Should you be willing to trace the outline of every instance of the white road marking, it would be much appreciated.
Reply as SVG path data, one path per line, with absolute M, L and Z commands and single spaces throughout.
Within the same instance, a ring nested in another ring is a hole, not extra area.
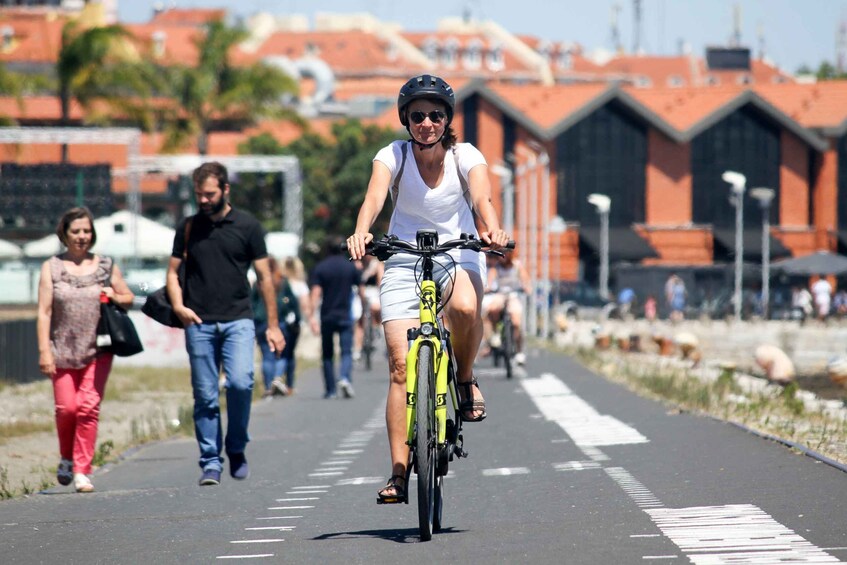
M 675 555 L 658 555 L 656 556 L 643 556 L 642 559 L 645 560 L 649 560 L 670 559 L 676 559 L 679 557 Z
M 313 477 L 326 477 L 343 475 L 344 473 L 341 471 L 334 471 L 332 472 L 317 472 L 309 473 L 308 476 Z
M 581 450 L 582 450 L 584 454 L 594 461 L 608 461 L 609 457 L 604 453 L 595 447 L 589 446 L 581 446 Z
M 264 527 L 246 527 L 245 530 L 250 531 L 275 530 L 278 531 L 290 531 L 294 530 L 297 526 L 266 526 Z
M 285 540 L 281 538 L 276 538 L 274 539 L 266 539 L 244 540 L 240 540 L 230 541 L 231 544 L 237 544 L 260 543 L 277 543 Z
M 292 491 L 288 491 L 284 494 L 309 494 L 326 493 L 329 491 L 325 489 L 321 489 L 323 490 L 308 490 Z
M 284 516 L 262 517 L 258 517 L 255 519 L 260 520 L 267 520 L 288 519 L 295 519 L 304 518 L 302 517 L 304 516 L 301 515 L 297 516 Z
M 486 469 L 481 472 L 485 476 L 506 476 L 522 474 L 527 474 L 531 471 L 525 467 L 517 467 L 513 468 L 506 468 Z
M 689 556 L 693 563 L 704 565 L 724 563 L 838 563 L 838 559 L 829 555 L 771 517 L 758 507 L 748 504 L 698 507 L 677 509 L 663 508 L 645 510 L 665 534 L 685 552 L 694 554 Z
M 344 471 L 349 467 L 345 465 L 344 466 L 322 467 L 316 469 L 317 472 Z
M 352 463 L 354 461 L 351 459 L 341 459 L 339 460 L 329 460 L 321 463 L 322 467 L 324 465 L 348 465 Z
M 266 509 L 271 510 L 287 510 L 304 509 L 308 509 L 315 508 L 315 506 L 284 506 L 282 507 L 270 507 Z
M 521 384 L 546 419 L 557 423 L 573 440 L 577 447 L 647 443 L 648 439 L 633 428 L 611 416 L 599 414 L 595 409 L 575 394 L 559 379 L 554 374 L 546 373 L 537 378 L 521 380 Z
M 648 538 L 659 537 L 662 535 L 660 534 L 632 534 L 628 537 L 635 538 Z
M 363 452 L 363 450 L 359 449 L 348 449 L 346 450 L 333 450 L 332 454 L 335 455 L 348 455 L 359 454 Z
M 325 489 L 330 488 L 331 485 L 313 485 L 309 486 L 298 486 L 290 487 L 294 490 L 301 489 Z
M 277 502 L 292 502 L 303 501 L 318 500 L 321 498 L 319 497 L 301 497 L 297 498 L 282 498 L 274 500 Z
M 262 558 L 273 557 L 276 555 L 272 553 L 266 554 L 243 555 L 231 556 L 217 556 L 216 559 L 247 559 Z
M 362 485 L 383 483 L 384 479 L 383 477 L 355 477 L 357 478 L 345 479 L 341 480 L 336 483 L 337 486 Z
M 627 471 L 620 467 L 613 467 L 604 469 L 609 476 L 618 483 L 618 484 L 636 503 L 640 508 L 658 507 L 663 505 L 646 487 L 636 479 Z
M 596 469 L 601 467 L 600 463 L 593 461 L 571 461 L 569 462 L 552 464 L 555 470 L 562 471 L 571 471 L 591 469 Z

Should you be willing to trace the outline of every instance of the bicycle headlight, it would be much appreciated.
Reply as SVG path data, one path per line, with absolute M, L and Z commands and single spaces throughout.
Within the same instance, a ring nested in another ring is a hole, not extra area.
M 427 337 L 432 335 L 434 331 L 434 325 L 430 323 L 426 323 L 421 326 L 421 333 L 423 336 L 427 336 Z

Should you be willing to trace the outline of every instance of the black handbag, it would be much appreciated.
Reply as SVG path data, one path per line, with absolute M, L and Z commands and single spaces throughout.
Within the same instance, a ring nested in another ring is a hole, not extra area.
M 165 285 L 147 296 L 144 304 L 141 310 L 144 314 L 163 325 L 174 328 L 184 328 L 183 323 L 174 312 Z M 184 235 L 184 246 L 183 259 L 178 272 L 180 287 L 184 289 L 184 274 L 185 264 L 187 257 L 187 247 L 192 221 L 190 217 L 186 223 Z
M 131 356 L 143 351 L 144 349 L 135 327 L 126 310 L 110 301 L 105 295 L 101 293 L 100 310 L 100 317 L 97 328 L 96 344 L 99 350 L 123 357 Z M 111 284 L 111 269 L 107 283 Z

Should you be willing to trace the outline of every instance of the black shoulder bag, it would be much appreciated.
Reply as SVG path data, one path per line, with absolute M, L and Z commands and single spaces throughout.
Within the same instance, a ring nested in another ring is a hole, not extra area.
M 154 320 L 166 326 L 174 328 L 183 328 L 183 324 L 174 311 L 167 292 L 167 287 L 163 286 L 154 292 L 148 295 L 141 311 Z M 185 266 L 187 258 L 188 242 L 193 218 L 189 218 L 186 223 L 184 234 L 184 244 L 183 259 L 178 272 L 178 276 L 180 287 L 184 289 L 185 270 Z
M 100 317 L 97 328 L 96 343 L 99 350 L 123 357 L 131 356 L 143 351 L 144 349 L 135 327 L 126 310 L 111 301 L 105 294 L 101 294 L 100 305 Z M 112 261 L 106 286 L 111 286 L 111 279 L 114 262 Z

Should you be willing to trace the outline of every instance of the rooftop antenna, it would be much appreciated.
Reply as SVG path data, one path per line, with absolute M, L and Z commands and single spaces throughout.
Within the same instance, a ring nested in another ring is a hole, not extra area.
M 618 54 L 623 53 L 623 46 L 620 39 L 619 22 L 619 15 L 622 9 L 620 3 L 616 3 L 611 6 L 610 13 L 610 29 L 612 48 Z
M 637 55 L 641 53 L 641 37 L 642 15 L 642 4 L 641 0 L 633 0 L 634 16 L 634 28 L 633 49 L 633 53 Z
M 763 23 L 759 22 L 757 25 L 757 33 L 759 53 L 758 56 L 759 60 L 764 60 L 766 57 L 766 42 Z
M 733 7 L 733 32 L 730 41 L 730 47 L 740 47 L 741 43 L 741 7 L 740 2 L 736 2 Z
M 836 65 L 838 73 L 844 73 L 847 69 L 847 9 L 842 9 L 842 15 L 836 36 Z

